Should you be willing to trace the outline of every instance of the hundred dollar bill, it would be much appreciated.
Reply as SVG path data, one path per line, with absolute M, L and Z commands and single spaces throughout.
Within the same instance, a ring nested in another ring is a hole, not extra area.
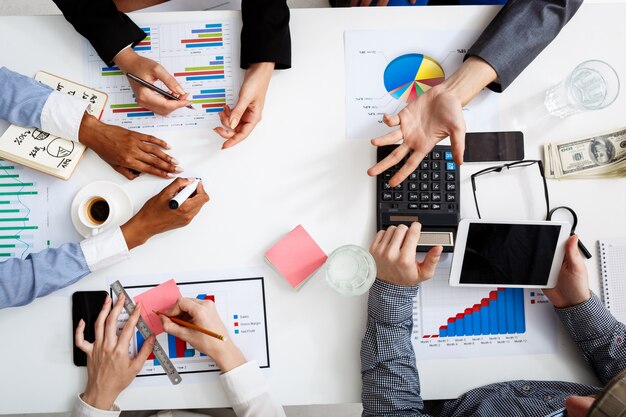
M 546 161 L 546 173 L 548 177 L 557 178 L 564 176 L 578 177 L 597 176 L 615 176 L 619 173 L 623 173 L 622 165 L 626 165 L 626 128 L 617 131 L 584 139 L 554 143 L 547 143 L 544 148 L 544 154 Z

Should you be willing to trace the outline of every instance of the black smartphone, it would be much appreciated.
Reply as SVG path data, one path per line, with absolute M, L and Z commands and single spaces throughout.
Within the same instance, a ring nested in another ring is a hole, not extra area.
M 101 310 L 108 293 L 105 291 L 76 291 L 72 297 L 72 312 L 73 330 L 72 334 L 73 356 L 73 361 L 76 366 L 87 366 L 87 355 L 75 345 L 74 335 L 78 324 L 82 318 L 85 322 L 84 336 L 86 340 L 93 343 L 95 340 L 95 322 Z
M 505 132 L 476 132 L 466 133 L 465 142 L 464 162 L 481 162 L 504 161 L 515 161 L 524 159 L 524 152 L 523 133 L 520 131 L 509 131 Z

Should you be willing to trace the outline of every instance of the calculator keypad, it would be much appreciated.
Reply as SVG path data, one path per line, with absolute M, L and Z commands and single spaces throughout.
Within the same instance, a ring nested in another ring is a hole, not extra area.
M 457 171 L 457 167 L 455 163 L 449 146 L 438 145 L 421 161 L 418 168 L 398 186 L 392 189 L 388 183 L 391 178 L 403 165 L 406 159 L 397 164 L 378 177 L 380 184 L 379 189 L 381 193 L 380 200 L 383 204 L 380 208 L 414 212 L 459 212 L 458 202 L 459 182 Z

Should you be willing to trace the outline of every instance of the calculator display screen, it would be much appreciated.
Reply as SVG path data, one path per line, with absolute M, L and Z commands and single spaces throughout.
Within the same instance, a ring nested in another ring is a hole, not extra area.
M 560 232 L 560 226 L 556 225 L 493 224 L 487 223 L 473 223 L 469 225 L 467 240 L 459 282 L 463 284 L 525 285 L 534 285 L 541 286 L 547 284 Z

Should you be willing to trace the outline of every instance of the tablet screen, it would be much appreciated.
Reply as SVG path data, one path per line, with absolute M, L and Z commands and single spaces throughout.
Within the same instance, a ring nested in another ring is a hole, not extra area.
M 534 285 L 541 286 L 547 284 L 561 227 L 557 225 L 492 224 L 488 223 L 473 223 L 469 225 L 467 240 L 459 283 L 464 284 L 523 285 Z

